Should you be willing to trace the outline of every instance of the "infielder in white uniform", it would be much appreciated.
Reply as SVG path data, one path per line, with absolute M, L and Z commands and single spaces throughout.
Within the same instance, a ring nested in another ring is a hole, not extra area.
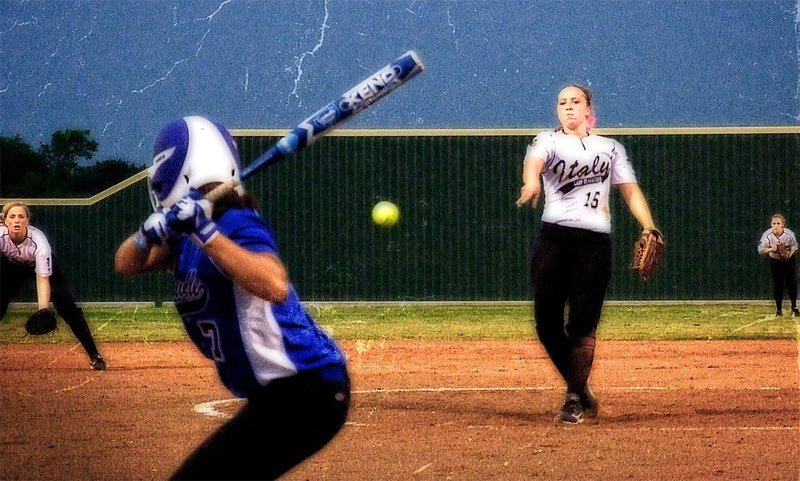
M 776 316 L 782 316 L 783 289 L 786 288 L 789 298 L 793 315 L 800 316 L 800 311 L 797 307 L 797 282 L 796 253 L 798 249 L 798 244 L 795 234 L 789 229 L 785 227 L 785 217 L 780 214 L 774 214 L 771 219 L 771 228 L 767 230 L 761 235 L 758 245 L 758 252 L 769 257 L 770 268 L 773 284 L 773 296 L 777 309 Z M 783 245 L 788 255 L 787 259 L 782 259 L 778 253 L 779 245 Z
M 649 207 L 639 187 L 623 146 L 614 140 L 590 133 L 593 122 L 591 92 L 584 87 L 570 84 L 558 94 L 557 113 L 561 128 L 539 133 L 527 148 L 523 171 L 523 185 L 517 206 L 530 205 L 535 208 L 542 190 L 540 176 L 543 180 L 545 199 L 541 231 L 532 249 L 530 267 L 536 329 L 540 341 L 567 384 L 567 397 L 555 420 L 566 423 L 581 423 L 585 417 L 597 416 L 597 402 L 587 385 L 593 362 L 597 327 L 611 274 L 611 259 L 609 193 L 612 186 L 618 188 L 634 216 L 645 229 L 654 227 Z M 569 315 L 565 325 L 564 310 L 568 303 Z
M 77 306 L 58 262 L 44 233 L 30 224 L 30 211 L 23 202 L 11 202 L 3 207 L 2 214 L 3 222 L 0 228 L 0 247 L 2 267 L 0 274 L 2 289 L 0 293 L 0 319 L 4 317 L 9 304 L 25 281 L 36 279 L 38 309 L 49 308 L 51 299 L 57 312 L 69 326 L 90 357 L 90 368 L 97 370 L 106 370 L 106 363 L 99 353 L 82 310 Z

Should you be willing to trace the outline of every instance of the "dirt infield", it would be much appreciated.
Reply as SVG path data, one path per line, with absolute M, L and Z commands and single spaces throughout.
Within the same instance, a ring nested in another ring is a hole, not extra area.
M 562 385 L 536 342 L 361 341 L 341 343 L 349 355 L 354 394 L 348 423 L 328 447 L 284 477 L 291 480 L 444 479 L 685 479 L 800 480 L 800 377 L 797 341 L 627 342 L 600 342 L 592 384 L 601 404 L 600 418 L 589 424 L 565 427 L 551 421 L 563 397 Z M 187 343 L 129 343 L 101 345 L 111 370 L 93 373 L 81 348 L 69 345 L 3 345 L 0 349 L 0 479 L 164 479 L 199 442 L 240 406 L 219 383 L 212 367 Z

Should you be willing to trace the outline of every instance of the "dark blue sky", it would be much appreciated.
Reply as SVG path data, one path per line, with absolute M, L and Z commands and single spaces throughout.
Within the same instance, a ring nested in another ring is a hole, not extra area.
M 540 128 L 554 124 L 554 97 L 561 86 L 575 81 L 589 85 L 595 93 L 598 127 L 652 127 L 797 125 L 800 121 L 798 57 L 800 53 L 798 0 L 620 0 L 598 1 L 556 0 L 310 0 L 306 1 L 226 0 L 201 1 L 155 0 L 0 0 L 0 134 L 10 136 L 19 134 L 36 148 L 54 131 L 67 128 L 89 129 L 100 144 L 97 160 L 115 157 L 148 164 L 155 132 L 173 117 L 195 113 L 215 118 L 231 128 L 289 129 L 365 77 L 407 50 L 417 50 L 428 71 L 347 125 L 354 128 Z

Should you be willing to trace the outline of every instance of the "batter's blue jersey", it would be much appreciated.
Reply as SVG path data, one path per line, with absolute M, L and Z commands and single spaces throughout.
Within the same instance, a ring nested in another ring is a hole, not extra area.
M 302 371 L 345 364 L 344 355 L 332 339 L 321 330 L 301 304 L 292 285 L 286 302 L 274 304 L 253 295 L 233 282 L 186 236 L 172 242 L 171 249 L 177 261 L 173 275 L 175 282 L 174 301 L 189 336 L 206 357 L 214 361 L 222 382 L 236 396 L 245 397 L 254 389 L 267 384 L 273 379 L 287 377 Z M 220 231 L 239 245 L 251 251 L 278 254 L 276 244 L 270 228 L 259 214 L 249 209 L 233 209 L 228 211 L 217 221 Z

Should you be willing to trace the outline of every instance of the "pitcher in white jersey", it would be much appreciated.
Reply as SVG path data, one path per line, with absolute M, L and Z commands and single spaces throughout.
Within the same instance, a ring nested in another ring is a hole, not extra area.
M 248 399 L 244 407 L 184 461 L 171 479 L 275 479 L 324 446 L 343 427 L 349 407 L 350 385 L 344 354 L 302 306 L 279 257 L 277 243 L 269 225 L 255 209 L 255 200 L 239 187 L 212 205 L 202 196 L 222 182 L 239 179 L 239 153 L 230 134 L 223 126 L 201 117 L 193 116 L 174 120 L 163 129 L 155 142 L 154 162 L 148 174 L 155 211 L 118 249 L 115 261 L 117 272 L 127 276 L 162 270 L 170 271 L 175 281 L 174 300 L 190 339 L 215 365 L 222 383 L 236 396 Z
M 594 355 L 597 328 L 611 274 L 611 217 L 609 198 L 611 188 L 616 187 L 621 193 L 631 212 L 644 229 L 655 228 L 649 206 L 637 183 L 634 171 L 623 146 L 615 140 L 590 133 L 594 123 L 592 93 L 581 85 L 570 85 L 559 91 L 556 109 L 561 128 L 540 132 L 527 148 L 523 170 L 523 183 L 517 205 L 536 207 L 543 188 L 545 200 L 540 233 L 531 249 L 530 270 L 535 323 L 539 339 L 567 386 L 567 396 L 555 420 L 565 423 L 582 423 L 585 417 L 597 417 L 598 404 L 588 385 Z M 566 322 L 564 311 L 568 304 L 569 314 Z

